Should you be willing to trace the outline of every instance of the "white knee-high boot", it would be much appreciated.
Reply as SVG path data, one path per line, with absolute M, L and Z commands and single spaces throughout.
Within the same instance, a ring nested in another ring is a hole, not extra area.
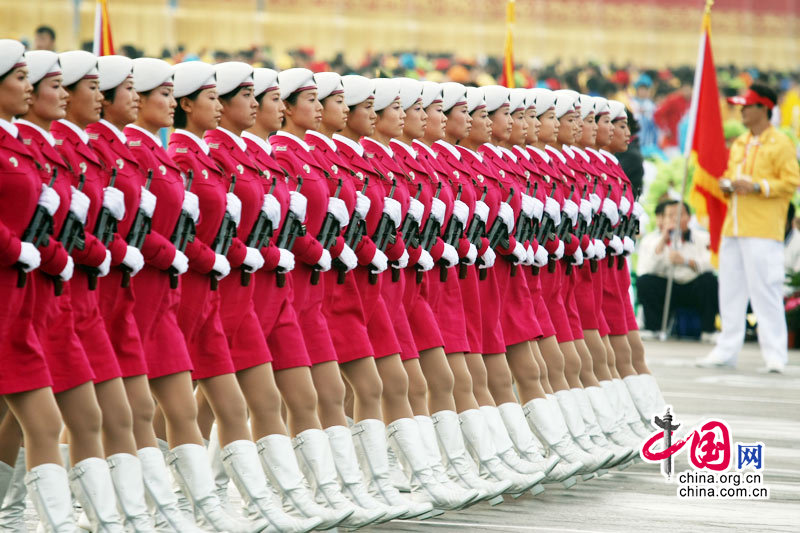
M 622 447 L 630 448 L 638 453 L 642 441 L 634 434 L 629 426 L 622 419 L 620 412 L 612 400 L 613 384 L 609 381 L 600 381 L 600 387 L 588 387 L 584 389 L 587 396 L 596 415 L 599 426 L 609 440 Z
M 25 485 L 38 514 L 41 526 L 45 533 L 79 533 L 79 529 L 74 521 L 68 475 L 65 469 L 59 465 L 47 463 L 35 467 L 25 475 Z
M 653 429 L 652 422 L 654 416 L 663 414 L 665 410 L 665 403 L 655 378 L 650 374 L 641 374 L 626 377 L 622 380 L 627 388 L 646 429 Z
M 129 533 L 151 533 L 155 531 L 152 519 L 147 509 L 141 464 L 138 457 L 127 453 L 118 453 L 107 458 L 111 476 L 119 507 L 122 513 L 122 517 Z
M 4 497 L 0 502 L 0 531 L 11 533 L 27 533 L 24 516 L 26 505 L 25 499 L 27 494 L 27 490 L 25 482 L 26 471 L 25 456 L 25 448 L 20 448 Z
M 614 454 L 614 459 L 605 466 L 609 468 L 616 466 L 632 459 L 638 452 L 628 447 L 622 447 L 607 439 L 599 424 L 596 413 L 592 407 L 588 394 L 585 388 L 574 388 L 569 390 L 573 394 L 578 405 L 585 424 L 586 430 L 592 442 L 602 449 L 607 450 Z
M 639 413 L 632 399 L 629 391 L 622 379 L 613 379 L 612 382 L 617 399 L 622 410 L 624 420 L 631 428 L 635 435 L 641 439 L 645 439 L 650 436 L 651 432 L 646 429 L 643 424 Z
M 587 433 L 577 400 L 570 390 L 562 390 L 555 393 L 555 398 L 561 410 L 563 417 L 568 429 L 574 440 L 582 450 L 592 457 L 591 468 L 592 472 L 602 468 L 612 461 L 614 457 L 613 453 L 599 448 L 592 442 Z
M 90 457 L 79 462 L 70 469 L 69 476 L 70 486 L 74 495 L 81 505 L 89 520 L 93 533 L 124 533 L 124 526 L 117 510 L 117 505 L 114 488 L 108 464 L 105 460 L 97 457 Z

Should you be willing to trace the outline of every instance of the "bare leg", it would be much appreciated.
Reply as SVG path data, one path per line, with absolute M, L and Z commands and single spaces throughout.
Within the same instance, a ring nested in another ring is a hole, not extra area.
M 46 387 L 19 393 L 6 395 L 5 399 L 10 410 L 20 424 L 26 449 L 26 465 L 28 470 L 45 463 L 51 463 L 63 466 L 58 445 L 62 422 L 54 396 L 50 387 Z
M 467 354 L 465 357 L 467 366 L 472 379 L 473 393 L 479 406 L 495 406 L 494 400 L 489 389 L 488 380 L 488 374 L 483 354 Z M 487 357 L 504 356 L 504 353 L 486 356 Z
M 184 444 L 194 444 L 203 445 L 203 440 L 197 422 L 197 406 L 193 393 L 192 381 L 189 372 L 181 372 L 150 380 L 151 390 L 163 413 L 165 421 L 167 442 L 171 448 Z
M 338 425 L 346 426 L 347 424 L 344 413 L 344 401 L 345 389 L 338 363 L 334 361 L 328 361 L 311 366 L 311 374 L 317 395 L 317 411 L 323 428 Z
M 133 432 L 137 448 L 153 447 L 157 446 L 153 423 L 155 411 L 155 404 L 151 394 L 148 381 L 146 376 L 142 375 L 123 379 L 128 400 L 132 412 L 133 428 Z
M 102 414 L 102 425 L 103 447 L 107 457 L 119 453 L 126 453 L 135 455 L 137 451 L 136 443 L 133 433 L 133 418 L 123 382 L 121 378 L 117 378 L 93 385 Z
M 545 394 L 552 394 L 553 390 L 548 379 L 548 369 L 540 347 L 538 341 L 530 343 L 531 350 L 538 365 L 540 370 L 540 384 Z
M 70 460 L 73 465 L 87 458 L 94 457 L 105 458 L 101 435 L 102 413 L 95 394 L 95 387 L 90 381 L 57 394 L 56 399 L 68 433 Z
M 447 360 L 454 378 L 453 396 L 456 406 L 457 412 L 461 412 L 471 409 L 477 409 L 479 406 L 475 398 L 473 390 L 473 381 L 466 362 L 464 353 L 460 352 L 447 355 Z
M 530 342 L 525 342 L 507 347 L 507 356 L 509 368 L 516 382 L 521 403 L 524 404 L 535 398 L 545 398 L 545 392 L 541 385 L 541 371 L 535 359 L 532 351 Z
M 602 337 L 599 334 L 598 330 L 584 330 L 586 344 L 590 352 L 593 364 L 592 366 L 593 372 L 598 380 L 603 381 L 612 379 L 609 369 L 607 360 L 606 347 Z
M 570 388 L 580 388 L 581 384 L 579 376 L 581 371 L 581 360 L 575 348 L 575 343 L 570 341 L 568 342 L 559 343 L 559 347 L 564 357 L 564 370 L 565 378 Z
M 153 419 L 153 428 L 154 432 L 158 439 L 166 441 L 167 439 L 167 425 L 165 417 L 163 411 L 157 401 L 156 402 L 155 413 Z M 152 384 L 151 386 L 151 392 L 152 390 Z M 154 397 L 156 395 L 153 393 Z
M 513 393 L 512 382 L 512 377 L 507 358 L 505 354 L 491 354 L 484 356 L 484 362 L 487 373 L 488 388 L 491 393 L 494 404 L 498 405 L 510 402 L 516 402 L 517 400 Z
M 310 369 L 304 367 L 288 368 L 274 372 L 274 378 L 287 410 L 288 425 L 291 435 L 294 436 L 308 429 L 322 429 L 317 412 L 318 399 Z
M 250 440 L 251 436 L 247 424 L 247 411 L 244 397 L 234 374 L 230 373 L 200 380 L 199 387 L 203 392 L 214 413 L 221 447 L 238 440 Z
M 618 378 L 620 377 L 615 364 L 616 360 L 616 355 L 612 346 L 611 341 L 611 336 L 605 336 L 603 340 L 606 350 L 607 364 L 609 373 L 612 379 Z
M 375 419 L 382 420 L 381 406 L 382 390 L 382 382 L 373 357 L 365 357 L 339 365 L 342 374 L 353 390 L 354 400 L 353 418 L 355 422 L 367 419 Z
M 615 366 L 621 379 L 630 375 L 635 375 L 636 373 L 631 362 L 632 353 L 630 343 L 629 345 L 627 335 L 617 335 L 615 336 L 610 336 L 610 341 L 614 351 L 615 357 Z
M 352 419 L 354 418 L 354 406 L 355 400 L 353 391 L 351 386 L 350 386 L 345 379 L 345 398 L 344 402 L 345 414 Z
M 376 359 L 374 359 L 383 385 L 381 403 L 384 423 L 388 424 L 401 418 L 410 418 L 414 416 L 409 400 L 409 378 L 398 353 Z
M 565 366 L 564 357 L 555 336 L 551 336 L 539 340 L 538 342 L 542 355 L 547 367 L 547 379 L 553 391 L 566 390 L 570 388 L 565 377 Z
M 281 413 L 281 397 L 274 378 L 271 364 L 267 363 L 236 372 L 236 375 L 250 413 L 250 423 L 253 441 L 255 441 L 267 435 L 276 434 L 287 435 L 286 428 Z
M 12 414 L 7 414 L 0 423 L 0 461 L 12 467 L 14 466 L 18 456 L 18 451 L 22 444 L 23 434 L 18 422 Z M 0 399 L 0 403 L 5 403 Z
M 632 360 L 632 364 L 636 373 L 639 374 L 651 373 L 647 365 L 645 358 L 645 350 L 638 330 L 631 330 L 627 335 L 629 344 L 631 348 Z
M 212 427 L 215 421 L 214 413 L 202 388 L 198 387 L 194 390 L 194 394 L 198 410 L 197 422 L 201 433 L 206 440 L 210 439 L 210 435 Z
M 428 385 L 428 409 L 433 413 L 445 410 L 456 411 L 456 405 L 453 398 L 454 376 L 447 361 L 447 357 L 442 347 L 420 351 L 420 365 Z
M 592 386 L 598 386 L 599 383 L 593 371 L 593 360 L 587 344 L 584 339 L 579 339 L 573 342 L 581 361 L 580 380 L 581 384 L 585 387 Z
M 427 395 L 428 391 L 428 386 L 427 381 L 424 375 L 418 358 L 403 360 L 403 365 L 409 380 L 408 395 L 409 402 L 414 415 L 420 415 L 427 416 L 429 415 Z

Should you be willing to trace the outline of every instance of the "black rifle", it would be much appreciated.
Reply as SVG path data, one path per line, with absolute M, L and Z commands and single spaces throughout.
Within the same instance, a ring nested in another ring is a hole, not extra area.
M 150 233 L 151 224 L 151 220 L 143 210 L 139 208 L 136 214 L 126 239 L 127 245 L 142 249 L 146 235 Z M 125 288 L 130 285 L 131 271 L 128 267 L 123 264 L 119 266 L 123 271 L 121 282 L 121 287 Z M 153 176 L 153 170 L 149 169 L 144 189 L 149 191 Z M 174 289 L 177 287 L 177 277 L 176 282 Z
M 109 209 L 103 206 L 100 211 L 97 221 L 95 225 L 94 235 L 101 241 L 104 246 L 108 247 L 112 240 L 117 230 L 117 220 L 114 218 Z M 95 290 L 97 286 L 98 273 L 90 271 L 88 275 L 88 285 L 90 290 Z M 111 174 L 111 176 L 108 187 L 114 187 L 117 175 L 117 169 L 113 168 Z
M 547 241 L 553 238 L 555 230 L 555 223 L 552 217 L 544 210 L 543 217 L 539 224 L 535 237 L 540 246 L 544 246 Z M 539 275 L 540 267 L 533 265 L 531 269 L 532 275 Z M 557 187 L 556 183 L 553 183 L 549 196 L 549 198 L 553 198 Z
M 281 232 L 278 237 L 276 244 L 279 247 L 291 251 L 298 236 L 304 236 L 307 232 L 302 220 L 299 219 L 295 213 L 289 210 L 286 216 Z M 276 281 L 277 287 L 281 288 L 285 286 L 286 278 L 286 273 L 279 269 L 276 272 Z M 302 187 L 303 177 L 297 176 L 297 183 L 296 192 L 300 192 Z
M 592 229 L 586 221 L 582 221 L 581 228 L 582 234 L 586 234 L 592 237 Z M 597 271 L 598 266 L 597 259 L 589 259 L 590 269 L 593 274 Z M 593 184 L 592 194 L 595 194 L 597 189 L 598 179 L 595 177 Z
M 572 227 L 570 217 L 562 215 L 561 223 L 555 233 L 559 240 L 565 241 L 565 245 L 571 243 L 570 231 Z M 548 265 L 548 272 L 552 273 L 555 272 L 556 264 L 555 260 L 550 259 Z M 571 201 L 575 191 L 575 185 L 570 185 L 570 192 L 567 200 Z M 567 273 L 571 273 L 570 264 L 567 268 Z M 569 237 L 568 241 L 565 240 Z
M 473 215 L 472 219 L 466 233 L 466 237 L 477 249 L 481 249 L 481 238 L 485 229 L 485 222 L 481 220 Z M 466 279 L 467 273 L 467 258 L 461 258 L 459 266 L 459 279 Z M 480 201 L 484 201 L 488 191 L 488 187 L 484 186 L 482 195 Z M 482 269 L 480 273 L 484 280 L 486 276 Z M 477 183 L 473 179 L 473 183 L 477 186 Z
M 69 211 L 67 215 L 58 238 L 67 253 L 70 255 L 75 248 L 83 250 L 85 246 L 85 240 L 84 225 L 75 214 Z M 56 295 L 61 295 L 63 291 L 63 281 L 57 276 L 54 280 L 54 289 Z M 82 172 L 79 177 L 77 190 L 82 191 L 85 183 L 85 176 Z
M 532 218 L 525 214 L 521 207 L 516 223 L 515 230 L 516 228 L 515 238 L 518 242 L 523 243 L 530 240 L 533 235 L 533 225 Z M 512 277 L 516 275 L 517 271 L 517 265 L 511 265 L 510 274 Z M 529 180 L 527 188 L 526 195 L 530 195 L 531 184 Z M 538 183 L 536 183 L 533 194 L 535 196 L 538 189 Z
M 274 229 L 271 222 L 262 209 L 258 217 L 245 241 L 247 247 L 260 250 L 273 235 Z M 241 282 L 242 286 L 249 286 L 252 273 L 248 271 L 242 265 L 241 274 Z M 266 193 L 271 195 L 275 187 L 274 179 L 268 193 Z
M 501 245 L 507 247 L 509 244 L 509 240 L 510 230 L 499 216 L 499 211 L 487 235 L 487 239 L 489 240 L 489 246 L 494 249 Z M 510 188 L 509 193 L 504 203 L 510 202 L 514 194 L 514 189 Z M 479 279 L 484 280 L 486 277 L 485 270 L 484 268 Z
M 389 214 L 383 213 L 380 219 L 375 232 L 372 238 L 376 246 L 381 252 L 385 252 L 389 244 L 396 242 L 396 234 L 397 230 Z M 397 184 L 396 179 L 393 178 L 388 198 L 393 199 Z M 369 283 L 373 285 L 377 284 L 378 278 L 378 274 L 370 272 L 369 277 Z
M 22 235 L 21 241 L 30 243 L 37 247 L 48 245 L 50 236 L 53 230 L 53 218 L 44 206 L 37 205 L 31 220 Z M 27 274 L 24 270 L 21 264 L 17 266 L 18 270 L 17 287 L 21 288 L 25 287 L 27 279 Z M 54 168 L 48 187 L 52 188 L 57 178 L 58 169 Z
M 420 245 L 424 250 L 429 252 L 435 242 L 435 238 L 439 235 L 440 227 L 440 223 L 437 221 L 429 214 L 427 221 L 420 236 Z M 423 282 L 423 270 L 417 265 L 416 281 L 418 284 Z M 434 198 L 438 199 L 442 188 L 442 183 L 439 181 Z
M 406 247 L 420 247 L 419 222 L 411 217 L 407 213 L 402 224 L 400 233 L 403 241 Z M 400 278 L 400 269 L 392 269 L 392 282 L 398 282 Z M 422 191 L 422 185 L 420 184 L 413 199 L 418 200 Z
M 340 231 L 340 225 L 333 213 L 327 212 L 320 231 L 317 238 L 324 249 L 329 250 L 335 244 L 336 238 Z M 310 280 L 312 285 L 316 285 L 319 283 L 321 268 L 319 265 L 314 265 Z M 342 186 L 342 181 L 339 177 L 333 198 L 339 198 Z M 346 268 L 342 262 L 338 261 L 336 267 L 342 269 Z
M 445 243 L 449 244 L 455 248 L 458 249 L 459 240 L 464 232 L 463 225 L 452 213 L 446 227 L 443 239 Z M 448 269 L 442 260 L 440 260 L 440 282 L 447 282 L 448 273 Z M 455 200 L 460 201 L 463 188 L 459 183 Z
M 352 215 L 349 223 L 344 233 L 343 238 L 346 245 L 354 250 L 367 231 L 366 222 L 356 208 Z M 337 284 L 343 284 L 345 281 L 346 271 L 338 267 Z M 365 177 L 361 192 L 362 196 L 366 194 L 369 180 L 369 178 Z
M 215 254 L 221 255 L 225 256 L 230 248 L 233 239 L 236 235 L 236 223 L 226 208 L 220 227 L 211 247 Z M 215 271 L 212 270 L 210 276 L 210 287 L 212 291 L 217 289 L 219 281 L 215 275 Z M 230 187 L 228 192 L 233 193 L 235 188 L 236 180 L 235 174 L 232 174 Z
M 621 231 L 626 227 L 628 216 L 620 214 L 620 220 L 617 226 L 611 229 L 609 224 L 609 230 L 612 236 L 618 236 L 621 240 L 624 235 Z M 619 254 L 616 259 L 618 269 L 621 269 L 624 261 L 624 250 L 623 253 Z M 608 268 L 613 268 L 615 261 L 615 259 L 612 255 L 609 259 Z M 627 191 L 627 183 L 623 186 L 623 190 L 620 199 L 624 198 Z

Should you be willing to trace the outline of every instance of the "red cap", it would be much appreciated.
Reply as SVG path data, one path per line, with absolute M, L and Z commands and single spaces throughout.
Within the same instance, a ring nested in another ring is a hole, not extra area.
M 749 88 L 744 94 L 727 98 L 727 102 L 734 105 L 740 105 L 745 106 L 759 104 L 763 105 L 768 109 L 772 109 L 775 105 L 769 98 L 762 96 Z

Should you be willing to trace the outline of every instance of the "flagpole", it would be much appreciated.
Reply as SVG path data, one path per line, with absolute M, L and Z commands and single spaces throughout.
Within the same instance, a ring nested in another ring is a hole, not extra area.
M 682 243 L 682 233 L 680 229 L 686 188 L 688 179 L 689 165 L 695 133 L 698 111 L 706 42 L 709 37 L 709 20 L 711 8 L 715 0 L 706 0 L 704 11 L 701 37 L 699 46 L 693 83 L 693 87 L 689 121 L 684 147 L 684 170 L 682 180 L 677 222 L 671 237 L 671 242 L 678 248 Z M 667 280 L 661 326 L 659 338 L 662 342 L 667 340 L 667 329 L 674 279 L 674 265 L 670 264 Z

